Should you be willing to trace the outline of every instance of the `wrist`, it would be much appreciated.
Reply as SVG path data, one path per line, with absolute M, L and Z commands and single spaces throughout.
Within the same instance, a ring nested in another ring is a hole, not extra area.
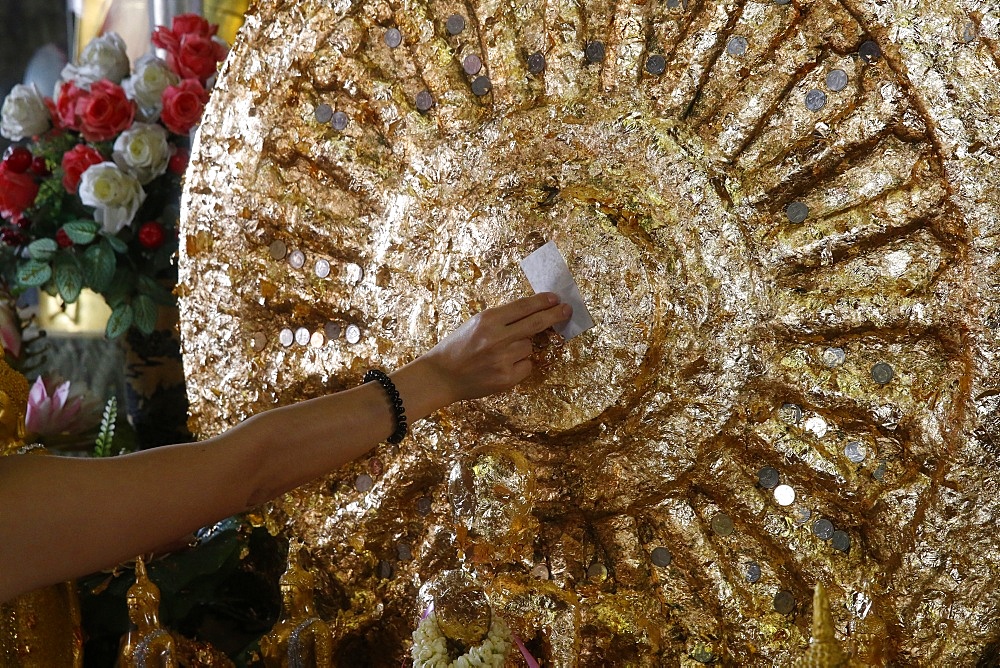
M 390 376 L 402 399 L 411 423 L 423 418 L 458 400 L 453 394 L 445 373 L 433 360 L 425 355 L 393 372 Z

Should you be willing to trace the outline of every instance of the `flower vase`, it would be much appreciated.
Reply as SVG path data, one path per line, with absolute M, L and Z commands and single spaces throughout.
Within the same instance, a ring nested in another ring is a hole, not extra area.
M 133 327 L 122 338 L 125 355 L 125 409 L 128 420 L 136 432 L 137 449 L 144 449 L 174 443 L 188 442 L 193 439 L 187 427 L 188 405 L 179 336 L 179 312 L 176 306 L 159 306 L 156 325 L 150 334 L 144 335 Z

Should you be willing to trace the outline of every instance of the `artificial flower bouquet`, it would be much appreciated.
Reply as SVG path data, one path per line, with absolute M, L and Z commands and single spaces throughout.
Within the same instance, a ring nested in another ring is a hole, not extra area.
M 148 53 L 131 68 L 122 39 L 113 32 L 94 39 L 85 47 L 78 61 L 64 67 L 52 99 L 44 97 L 33 85 L 16 85 L 0 108 L 0 134 L 14 142 L 0 163 L 0 269 L 16 294 L 35 286 L 72 304 L 85 286 L 102 295 L 112 310 L 105 333 L 113 339 L 133 327 L 146 335 L 154 330 L 158 305 L 175 302 L 169 286 L 176 282 L 177 223 L 182 178 L 187 164 L 191 135 L 199 124 L 218 65 L 229 50 L 215 35 L 217 27 L 196 14 L 176 16 L 170 29 L 157 26 L 151 41 L 166 52 L 165 60 Z

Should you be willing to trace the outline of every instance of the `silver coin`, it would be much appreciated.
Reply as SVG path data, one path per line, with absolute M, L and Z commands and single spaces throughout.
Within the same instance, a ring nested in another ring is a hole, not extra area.
M 826 77 L 826 85 L 829 90 L 836 92 L 843 90 L 848 85 L 848 75 L 843 69 L 834 69 L 829 72 Z
M 802 223 L 808 217 L 809 209 L 805 203 L 798 201 L 790 203 L 785 210 L 789 222 L 797 224 Z
M 867 455 L 867 449 L 864 444 L 859 441 L 849 441 L 844 448 L 845 455 L 852 463 L 860 463 L 864 461 Z
M 314 111 L 314 116 L 318 123 L 325 124 L 329 122 L 333 114 L 333 110 L 329 104 L 324 103 L 317 106 Z
M 748 43 L 745 37 L 739 36 L 733 36 L 727 43 L 726 50 L 729 55 L 737 56 L 741 56 L 745 54 L 748 47 Z
M 287 255 L 287 248 L 285 242 L 278 240 L 274 240 L 269 246 L 269 253 L 274 260 L 281 260 Z
M 395 28 L 391 28 L 386 31 L 384 38 L 385 44 L 390 48 L 394 49 L 401 45 L 402 39 L 401 32 Z
M 819 111 L 827 104 L 827 97 L 825 93 L 818 89 L 812 89 L 805 95 L 805 106 L 811 111 Z
M 835 347 L 827 347 L 822 353 L 822 361 L 825 366 L 832 368 L 838 367 L 842 365 L 846 359 L 846 354 L 843 348 Z

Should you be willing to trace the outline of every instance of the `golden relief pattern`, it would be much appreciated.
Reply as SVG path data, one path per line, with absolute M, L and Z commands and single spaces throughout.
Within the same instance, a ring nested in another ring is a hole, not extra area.
M 838 642 L 867 664 L 971 666 L 996 654 L 1000 543 L 989 519 L 997 513 L 997 327 L 996 176 L 999 16 L 984 0 L 866 3 L 857 0 L 580 2 L 546 1 L 303 0 L 262 3 L 252 10 L 206 113 L 188 178 L 182 227 L 182 324 L 193 430 L 207 437 L 269 407 L 356 384 L 368 367 L 394 368 L 416 356 L 474 312 L 529 291 L 517 261 L 551 238 L 565 256 L 599 326 L 561 346 L 547 347 L 545 370 L 508 396 L 457 405 L 414 427 L 409 438 L 268 506 L 271 527 L 302 539 L 319 565 L 318 608 L 339 611 L 335 664 L 398 664 L 421 612 L 414 596 L 421 583 L 464 565 L 486 584 L 494 609 L 547 665 L 783 665 L 807 651 L 813 585 L 825 582 Z

